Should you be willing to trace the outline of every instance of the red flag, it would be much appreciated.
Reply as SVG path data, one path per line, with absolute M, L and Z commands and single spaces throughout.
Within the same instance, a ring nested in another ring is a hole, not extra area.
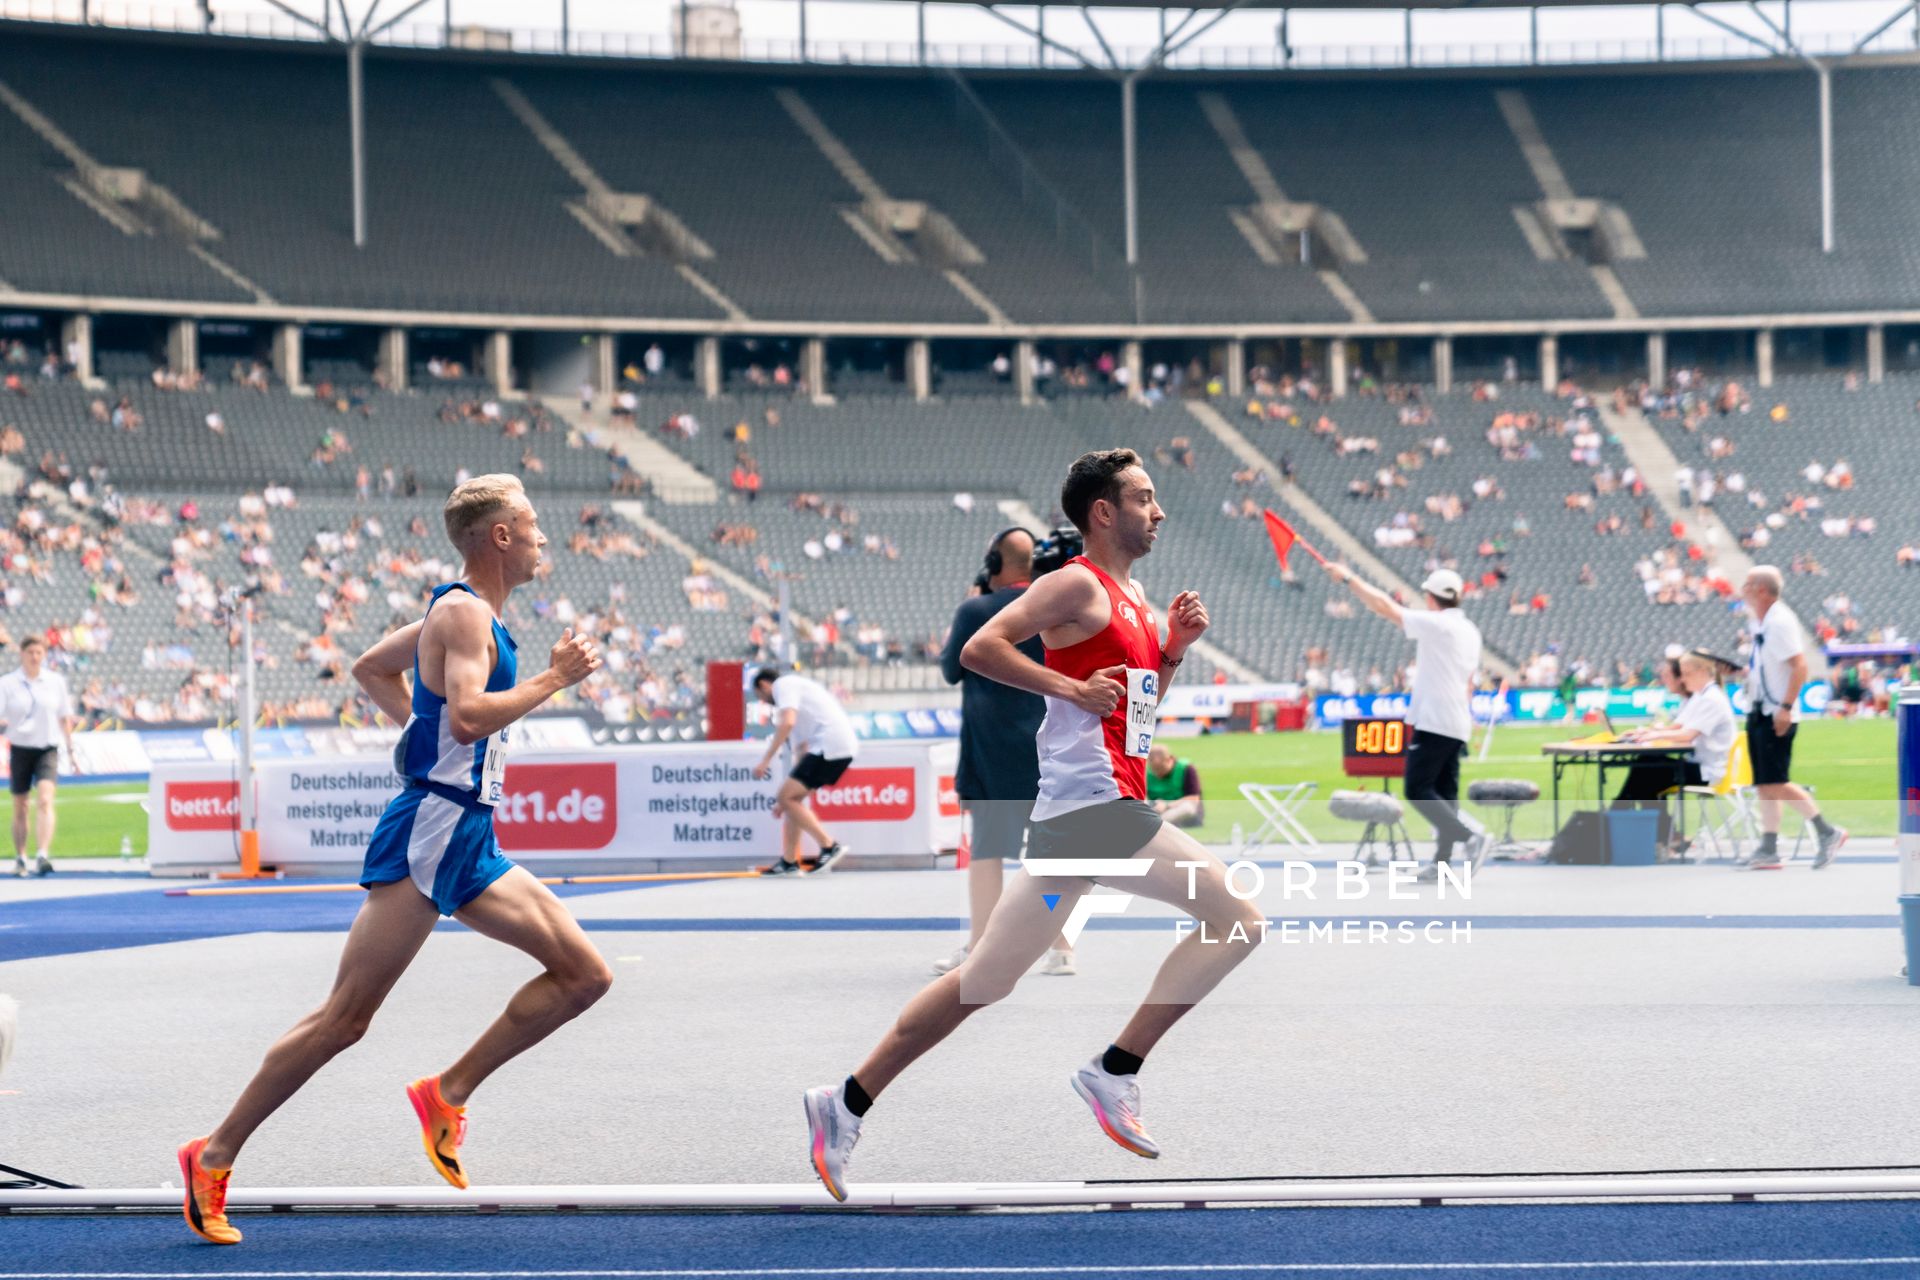
M 1299 538 L 1291 526 L 1270 509 L 1263 509 L 1266 528 L 1283 571 L 1286 567 L 1286 558 L 1289 551 L 1296 543 L 1319 563 L 1325 566 L 1326 560 L 1311 544 Z
M 1288 553 L 1296 540 L 1296 533 L 1285 521 L 1270 509 L 1265 509 L 1263 513 L 1265 525 L 1281 568 L 1285 570 Z

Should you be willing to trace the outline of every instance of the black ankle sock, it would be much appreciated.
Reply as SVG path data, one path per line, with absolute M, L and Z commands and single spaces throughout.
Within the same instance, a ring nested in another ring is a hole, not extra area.
M 873 1104 L 873 1100 L 855 1078 L 849 1074 L 843 1088 L 843 1103 L 856 1118 L 865 1116 Z
M 1760 847 L 1760 853 L 1767 855 L 1776 855 L 1778 846 L 1778 833 L 1769 833 L 1761 834 Z
M 1816 814 L 1811 821 L 1817 832 L 1823 838 L 1829 836 L 1834 830 L 1833 826 L 1826 820 L 1822 814 Z
M 1115 1075 L 1133 1075 L 1138 1073 L 1143 1064 L 1143 1059 L 1114 1045 L 1110 1045 L 1103 1055 L 1101 1066 L 1107 1073 Z

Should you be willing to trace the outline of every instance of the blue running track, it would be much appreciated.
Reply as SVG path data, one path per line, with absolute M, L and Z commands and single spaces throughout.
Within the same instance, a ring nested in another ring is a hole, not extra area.
M 1753 1277 L 1879 1280 L 1920 1275 L 1920 1201 L 1851 1201 L 1191 1210 L 880 1215 L 831 1213 L 593 1214 L 236 1214 L 247 1241 L 231 1249 L 202 1244 L 175 1215 L 0 1218 L 0 1280 L 234 1277 L 238 1280 L 293 1280 L 329 1276 L 464 1280 L 506 1275 L 531 1280 L 590 1280 L 594 1277 L 762 1277 L 879 1278 L 1233 1276 L 1355 1280 L 1373 1277 L 1647 1276 L 1676 1280 L 1738 1280 Z

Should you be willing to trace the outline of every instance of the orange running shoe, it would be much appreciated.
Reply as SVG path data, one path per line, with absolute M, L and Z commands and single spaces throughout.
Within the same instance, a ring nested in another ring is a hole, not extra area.
M 183 1216 L 192 1230 L 208 1242 L 221 1245 L 237 1244 L 243 1239 L 242 1233 L 230 1224 L 224 1212 L 230 1170 L 213 1171 L 202 1165 L 200 1157 L 208 1139 L 203 1137 L 180 1145 L 177 1155 L 185 1186 Z
M 465 1106 L 457 1107 L 446 1102 L 440 1092 L 438 1075 L 419 1079 L 407 1085 L 407 1093 L 421 1124 L 423 1144 L 433 1166 L 450 1185 L 464 1190 L 470 1184 L 457 1156 L 466 1134 Z

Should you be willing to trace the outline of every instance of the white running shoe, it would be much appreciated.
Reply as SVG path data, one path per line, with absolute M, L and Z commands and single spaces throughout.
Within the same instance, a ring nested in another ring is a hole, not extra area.
M 862 1118 L 854 1116 L 847 1108 L 843 1100 L 844 1084 L 818 1087 L 806 1091 L 804 1100 L 810 1135 L 810 1163 L 829 1194 L 840 1202 L 848 1198 L 844 1180 L 847 1164 L 859 1137 Z
M 1039 972 L 1043 976 L 1075 976 L 1077 972 L 1074 955 L 1071 951 L 1064 951 L 1056 949 L 1050 949 Z
M 970 945 L 962 945 L 946 956 L 934 962 L 932 966 L 933 972 L 937 975 L 943 975 L 959 967 L 967 958 L 970 953 Z
M 1114 1142 L 1134 1154 L 1147 1158 L 1157 1158 L 1160 1153 L 1158 1146 L 1144 1130 L 1139 1117 L 1139 1094 L 1136 1075 L 1112 1075 L 1103 1068 L 1101 1057 L 1097 1056 L 1074 1074 L 1071 1081 L 1075 1090 L 1089 1106 L 1102 1129 Z

